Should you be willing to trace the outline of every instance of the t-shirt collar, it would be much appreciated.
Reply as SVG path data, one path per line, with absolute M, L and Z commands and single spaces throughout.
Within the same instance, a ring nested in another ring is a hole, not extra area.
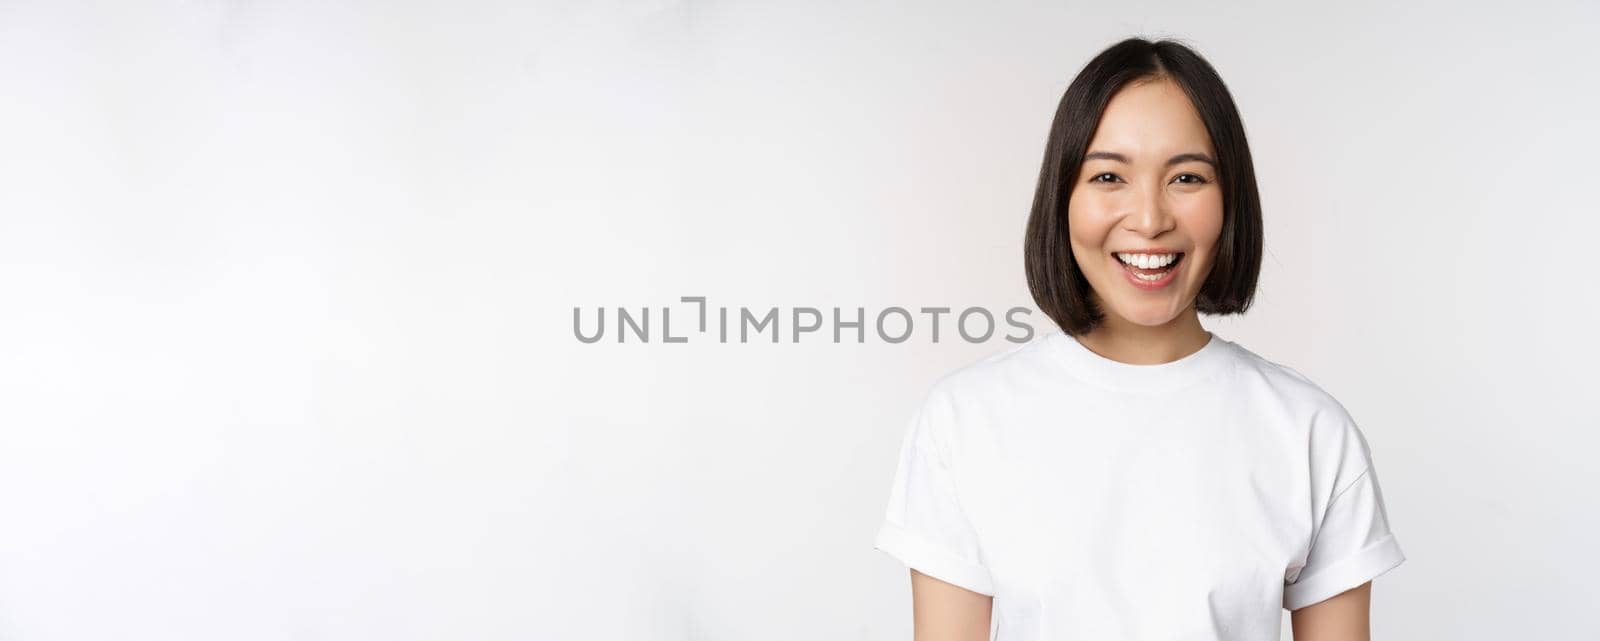
M 1089 383 L 1121 390 L 1137 392 L 1160 392 L 1188 386 L 1220 375 L 1227 367 L 1229 342 L 1212 332 L 1208 331 L 1209 340 L 1200 350 L 1168 363 L 1140 365 L 1113 360 L 1094 352 L 1063 331 L 1057 330 L 1047 338 L 1063 364 L 1071 373 Z

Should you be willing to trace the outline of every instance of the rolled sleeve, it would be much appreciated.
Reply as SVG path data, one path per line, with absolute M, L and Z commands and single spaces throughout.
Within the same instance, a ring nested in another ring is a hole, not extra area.
M 940 439 L 945 413 L 936 396 L 930 398 L 914 416 L 905 432 L 885 514 L 874 541 L 874 547 L 921 573 L 977 593 L 993 596 L 994 592 L 991 574 L 982 561 L 978 537 L 960 502 L 944 446 Z
M 990 574 L 986 567 L 971 560 L 951 553 L 948 549 L 924 537 L 916 532 L 886 521 L 879 530 L 875 540 L 875 548 L 892 556 L 908 567 L 937 579 L 980 594 L 994 596 L 994 591 Z
M 1369 466 L 1331 501 L 1316 532 L 1304 564 L 1284 589 L 1284 608 L 1294 610 L 1320 602 L 1370 581 L 1401 564 L 1406 558 L 1390 528 L 1380 486 L 1374 469 Z

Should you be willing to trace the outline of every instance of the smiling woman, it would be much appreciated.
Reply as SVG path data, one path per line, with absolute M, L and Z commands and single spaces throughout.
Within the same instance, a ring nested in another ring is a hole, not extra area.
M 1151 78 L 1131 84 L 1111 98 L 1081 166 L 1067 209 L 1071 253 L 1080 272 L 1090 284 L 1092 309 L 1114 308 L 1118 312 L 1109 318 L 1100 310 L 1094 314 L 1099 322 L 1121 323 L 1125 318 L 1140 326 L 1157 325 L 1184 313 L 1209 275 L 1224 217 L 1219 174 L 1206 127 L 1176 82 L 1165 78 Z
M 1076 81 L 1062 98 L 1051 129 L 1025 239 L 1025 267 L 1036 302 L 1067 333 L 1086 338 L 1108 351 L 1107 339 L 1177 318 L 1189 348 L 1196 348 L 1202 332 L 1196 314 L 1243 314 L 1250 306 L 1259 273 L 1263 231 L 1259 196 L 1243 124 L 1230 93 L 1211 65 L 1187 47 L 1172 41 L 1131 46 L 1129 41 L 1110 48 L 1088 64 Z M 1142 266 L 1150 255 L 1179 257 L 1165 275 L 1126 269 L 1127 264 Z M 1113 325 L 1108 332 L 1092 332 L 1106 322 Z
M 911 568 L 916 639 L 1121 640 L 1255 641 L 1278 638 L 1284 609 L 1290 610 L 1297 640 L 1366 640 L 1371 580 L 1405 561 L 1392 531 L 1366 436 L 1341 404 L 1299 371 L 1267 359 L 1202 327 L 1198 314 L 1242 314 L 1251 304 L 1262 257 L 1262 214 L 1243 124 L 1227 89 L 1213 67 L 1183 43 L 1128 39 L 1097 55 L 1069 86 L 1055 113 L 1024 243 L 1026 274 L 1035 301 L 1061 330 L 961 368 L 937 380 L 907 429 L 877 546 Z

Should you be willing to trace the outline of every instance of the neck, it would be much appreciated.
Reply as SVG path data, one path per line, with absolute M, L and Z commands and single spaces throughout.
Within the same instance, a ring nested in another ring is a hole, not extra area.
M 1184 311 L 1167 323 L 1155 326 L 1146 326 L 1130 322 L 1108 311 L 1105 315 L 1105 321 L 1090 332 L 1076 337 L 1081 344 L 1092 351 L 1111 360 L 1137 365 L 1150 365 L 1168 363 L 1195 353 L 1205 346 L 1210 337 L 1209 332 L 1200 324 L 1195 306 L 1191 303 Z

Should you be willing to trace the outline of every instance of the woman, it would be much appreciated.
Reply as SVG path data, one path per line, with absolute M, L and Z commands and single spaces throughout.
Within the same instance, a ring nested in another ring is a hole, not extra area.
M 1128 39 L 1097 55 L 1068 87 L 1055 114 L 1025 240 L 1026 271 L 1034 300 L 1062 330 L 956 370 L 937 380 L 906 430 L 886 516 L 874 544 L 910 567 L 917 641 L 998 639 L 1002 641 L 1276 640 L 1287 608 L 1297 640 L 1367 640 L 1371 580 L 1405 560 L 1389 524 L 1367 440 L 1341 404 L 1303 375 L 1205 330 L 1197 314 L 1239 314 L 1250 305 L 1259 270 L 1262 239 L 1260 204 L 1244 130 L 1231 96 L 1211 65 L 1178 42 Z

